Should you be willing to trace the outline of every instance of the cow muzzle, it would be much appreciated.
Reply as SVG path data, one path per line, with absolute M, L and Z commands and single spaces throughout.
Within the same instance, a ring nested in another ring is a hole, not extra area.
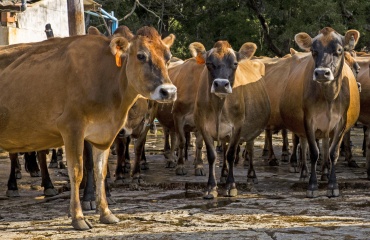
M 211 93 L 213 93 L 217 96 L 222 98 L 231 93 L 232 93 L 232 88 L 230 83 L 228 79 L 222 79 L 218 78 L 213 81 L 211 89 Z
M 333 73 L 330 68 L 326 68 L 320 67 L 315 69 L 313 75 L 313 80 L 316 81 L 321 82 L 325 82 L 334 80 L 334 76 Z
M 163 84 L 159 86 L 150 94 L 150 98 L 159 102 L 164 102 L 162 103 L 168 102 L 175 101 L 177 97 L 177 88 L 172 84 Z

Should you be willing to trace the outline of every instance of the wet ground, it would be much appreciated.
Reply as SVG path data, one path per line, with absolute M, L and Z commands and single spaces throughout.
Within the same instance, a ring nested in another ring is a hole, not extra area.
M 1 153 L 0 164 L 0 239 L 177 239 L 347 239 L 370 239 L 370 181 L 366 181 L 365 164 L 361 149 L 362 139 L 362 129 L 355 129 L 352 135 L 354 158 L 361 167 L 356 169 L 348 168 L 341 157 L 338 163 L 337 175 L 341 192 L 339 198 L 326 198 L 326 184 L 320 181 L 320 193 L 318 198 L 312 199 L 305 198 L 306 183 L 299 182 L 299 173 L 289 173 L 288 163 L 280 162 L 280 167 L 269 167 L 261 156 L 264 137 L 259 137 L 255 144 L 256 172 L 260 183 L 253 185 L 246 182 L 247 169 L 241 162 L 236 168 L 235 176 L 238 184 L 238 196 L 233 198 L 220 197 L 213 200 L 203 200 L 202 195 L 208 177 L 194 177 L 193 169 L 194 147 L 190 152 L 190 159 L 185 163 L 188 170 L 187 176 L 175 176 L 175 169 L 165 169 L 165 160 L 162 153 L 163 144 L 161 132 L 158 132 L 157 137 L 150 135 L 147 144 L 147 156 L 150 169 L 144 172 L 143 176 L 146 182 L 138 187 L 130 184 L 114 184 L 113 171 L 115 164 L 115 156 L 110 156 L 112 194 L 117 203 L 109 208 L 120 220 L 119 224 L 111 225 L 100 224 L 98 215 L 93 211 L 84 212 L 95 228 L 85 232 L 74 231 L 70 225 L 71 220 L 68 216 L 69 192 L 64 190 L 68 182 L 67 171 L 62 169 L 49 169 L 52 179 L 61 193 L 57 197 L 44 198 L 39 178 L 32 178 L 22 169 L 23 178 L 18 183 L 21 197 L 12 199 L 5 197 L 6 187 L 10 164 L 6 153 Z M 280 156 L 281 135 L 274 135 L 274 143 L 277 156 Z M 220 177 L 220 167 L 216 173 Z M 205 169 L 208 176 L 208 165 Z M 221 184 L 218 190 L 222 190 Z

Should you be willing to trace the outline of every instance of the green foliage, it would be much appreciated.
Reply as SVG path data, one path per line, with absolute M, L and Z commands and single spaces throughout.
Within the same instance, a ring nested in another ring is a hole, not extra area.
M 305 32 L 314 37 L 322 27 L 330 26 L 341 34 L 350 29 L 356 29 L 360 31 L 361 35 L 357 50 L 365 46 L 370 46 L 370 0 L 320 0 L 316 1 L 290 0 L 162 0 L 140 0 L 140 5 L 136 7 L 132 15 L 122 20 L 134 7 L 134 0 L 95 0 L 101 4 L 106 11 L 114 11 L 117 18 L 121 20 L 118 24 L 127 26 L 134 32 L 142 26 L 147 25 L 155 27 L 164 36 L 172 33 L 176 35 L 176 40 L 172 50 L 173 55 L 182 58 L 189 58 L 188 44 L 195 41 L 202 42 L 207 49 L 211 48 L 217 40 L 228 40 L 235 50 L 239 49 L 243 43 L 250 41 L 256 43 L 258 47 L 256 55 L 262 55 L 273 56 L 277 55 L 265 41 L 266 33 L 263 32 L 261 24 L 255 12 L 251 9 L 251 4 L 255 4 L 268 25 L 268 34 L 274 45 L 284 53 L 288 53 L 291 47 L 298 49 L 294 41 L 294 35 L 300 32 Z

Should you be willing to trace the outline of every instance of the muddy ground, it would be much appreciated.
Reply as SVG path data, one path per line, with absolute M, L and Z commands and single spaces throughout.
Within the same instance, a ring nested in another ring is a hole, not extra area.
M 21 197 L 10 199 L 5 196 L 7 180 L 9 173 L 10 163 L 6 153 L 1 153 L 0 164 L 0 239 L 178 239 L 348 239 L 370 239 L 370 181 L 366 181 L 365 162 L 361 152 L 362 136 L 362 129 L 355 129 L 352 139 L 354 146 L 354 157 L 361 168 L 348 168 L 341 157 L 338 163 L 337 175 L 341 192 L 339 198 L 326 198 L 326 184 L 320 181 L 320 197 L 313 199 L 305 198 L 306 183 L 299 182 L 299 173 L 289 173 L 288 164 L 283 162 L 277 167 L 268 167 L 266 161 L 261 157 L 263 141 L 262 135 L 257 139 L 255 152 L 256 172 L 260 183 L 252 185 L 246 183 L 247 168 L 241 163 L 236 168 L 236 178 L 239 196 L 232 198 L 220 197 L 213 200 L 203 200 L 202 195 L 207 181 L 207 177 L 194 177 L 192 162 L 194 156 L 193 147 L 190 152 L 190 160 L 185 163 L 189 171 L 187 176 L 175 176 L 175 169 L 165 169 L 165 160 L 161 151 L 163 147 L 162 136 L 160 130 L 156 136 L 151 135 L 147 145 L 149 168 L 143 175 L 146 183 L 137 188 L 129 184 L 122 185 L 113 183 L 115 156 L 110 156 L 112 194 L 117 203 L 109 208 L 120 220 L 119 224 L 111 225 L 100 224 L 98 215 L 93 211 L 84 212 L 95 228 L 86 232 L 74 231 L 71 226 L 71 220 L 68 216 L 69 192 L 64 190 L 68 182 L 67 171 L 62 169 L 49 169 L 52 179 L 61 193 L 57 197 L 45 198 L 40 184 L 41 178 L 31 178 L 22 167 L 23 178 L 18 183 Z M 281 135 L 274 135 L 275 150 L 280 157 Z M 222 191 L 222 184 L 218 190 Z M 206 171 L 208 176 L 208 165 Z

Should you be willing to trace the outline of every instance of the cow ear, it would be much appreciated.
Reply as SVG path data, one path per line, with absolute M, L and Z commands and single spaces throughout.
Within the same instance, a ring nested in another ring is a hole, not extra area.
M 130 44 L 127 39 L 126 39 L 122 37 L 115 37 L 117 38 L 113 38 L 110 43 L 110 47 L 111 53 L 115 56 L 116 60 L 116 65 L 119 67 L 123 66 L 122 65 L 122 58 L 127 51 L 130 45 Z
M 193 57 L 195 57 L 198 64 L 204 64 L 206 59 L 206 50 L 203 44 L 198 42 L 194 42 L 189 45 L 189 49 L 192 56 Z
M 348 30 L 345 35 L 344 40 L 344 46 L 351 46 L 352 48 L 353 49 L 356 45 L 359 39 L 360 35 L 359 31 L 355 30 Z
M 175 39 L 175 35 L 173 34 L 171 34 L 162 40 L 166 46 L 170 48 L 173 44 Z
M 95 27 L 94 26 L 90 26 L 88 29 L 87 34 L 90 35 L 101 35 L 100 31 Z
M 310 51 L 312 44 L 312 38 L 306 33 L 299 33 L 295 35 L 295 41 L 299 47 L 303 50 L 308 51 Z
M 257 45 L 254 43 L 251 42 L 247 42 L 243 44 L 239 51 L 237 55 L 238 61 L 240 61 L 244 59 L 250 59 L 255 53 L 257 49 Z

